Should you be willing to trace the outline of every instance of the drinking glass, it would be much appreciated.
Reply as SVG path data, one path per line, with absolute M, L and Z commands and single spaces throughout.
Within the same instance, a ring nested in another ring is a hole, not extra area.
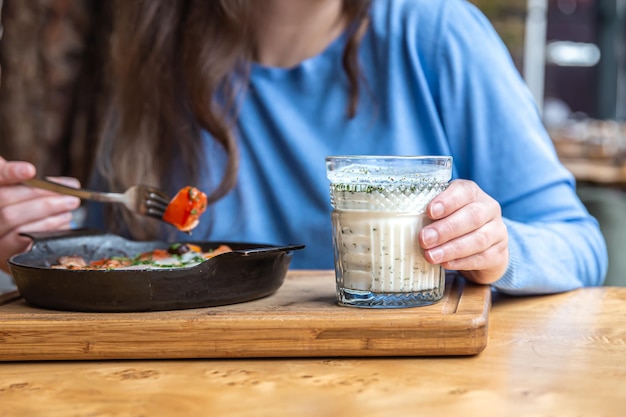
M 439 265 L 428 263 L 418 242 L 418 231 L 430 221 L 425 215 L 426 207 L 435 196 L 447 188 L 452 172 L 452 156 L 328 156 L 326 160 L 327 176 L 330 182 L 330 199 L 333 209 L 332 214 L 333 242 L 338 304 L 348 306 L 375 308 L 387 308 L 410 307 L 432 304 L 442 298 L 445 290 L 445 269 Z

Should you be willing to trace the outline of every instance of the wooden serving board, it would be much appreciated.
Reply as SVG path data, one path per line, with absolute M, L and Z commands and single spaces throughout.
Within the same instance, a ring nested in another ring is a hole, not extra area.
M 291 357 L 476 355 L 487 345 L 488 316 L 491 304 L 490 288 L 469 283 L 459 276 L 448 276 L 444 298 L 436 304 L 422 307 L 395 309 L 365 309 L 338 306 L 335 297 L 334 273 L 330 271 L 290 271 L 282 287 L 272 296 L 247 303 L 199 309 L 140 313 L 83 313 L 46 310 L 31 306 L 22 299 L 6 300 L 0 307 L 0 361 L 136 359 Z

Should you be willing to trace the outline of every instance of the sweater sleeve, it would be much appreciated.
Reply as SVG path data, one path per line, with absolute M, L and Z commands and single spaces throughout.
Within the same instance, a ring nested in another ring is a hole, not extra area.
M 537 110 L 534 100 L 513 63 L 508 51 L 485 16 L 467 1 L 448 1 L 442 10 L 439 28 L 441 32 L 433 53 L 437 78 L 438 110 L 456 162 L 456 172 L 459 177 L 473 180 L 486 192 L 500 203 L 509 235 L 510 264 L 504 276 L 493 285 L 496 289 L 509 294 L 535 294 L 561 292 L 584 286 L 602 285 L 608 264 L 606 245 L 596 220 L 587 211 L 576 194 L 574 177 L 561 164 Z

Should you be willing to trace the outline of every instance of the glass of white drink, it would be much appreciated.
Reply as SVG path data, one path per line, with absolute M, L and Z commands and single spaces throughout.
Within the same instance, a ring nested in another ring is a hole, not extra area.
M 332 213 L 333 239 L 338 300 L 340 305 L 375 308 L 411 307 L 431 304 L 441 299 L 445 288 L 445 271 L 441 266 L 428 263 L 418 242 L 418 232 L 430 220 L 424 215 L 428 203 L 447 186 L 452 174 L 452 156 L 328 156 L 326 160 L 327 175 L 330 182 Z

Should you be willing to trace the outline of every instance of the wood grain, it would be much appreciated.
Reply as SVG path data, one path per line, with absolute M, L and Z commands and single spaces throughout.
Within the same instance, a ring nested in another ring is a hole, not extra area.
M 100 361 L 0 362 L 0 416 L 21 417 L 39 416 L 54 417 L 180 416 L 329 417 L 363 417 L 429 415 L 443 417 L 470 416 L 578 417 L 585 416 L 623 417 L 626 404 L 626 288 L 597 287 L 548 296 L 518 297 L 494 296 L 489 317 L 489 343 L 480 355 L 435 357 L 231 359 Z
M 445 296 L 440 302 L 430 306 L 401 309 L 363 309 L 338 306 L 335 297 L 334 275 L 331 271 L 305 272 L 291 271 L 281 289 L 275 295 L 252 302 L 214 308 L 142 313 L 78 313 L 37 309 L 21 299 L 0 307 L 0 361 L 49 360 L 268 357 L 327 356 L 379 356 L 472 355 L 479 353 L 486 346 L 490 300 L 490 287 L 470 284 L 460 277 L 447 277 Z

